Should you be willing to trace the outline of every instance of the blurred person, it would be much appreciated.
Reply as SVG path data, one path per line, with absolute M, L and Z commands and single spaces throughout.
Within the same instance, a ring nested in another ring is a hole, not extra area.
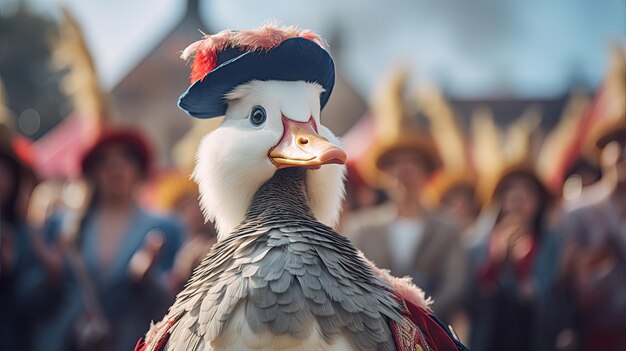
M 157 200 L 161 208 L 174 214 L 181 220 L 186 234 L 185 241 L 181 249 L 176 256 L 171 274 L 171 282 L 174 292 L 179 292 L 191 276 L 193 270 L 204 258 L 217 240 L 217 234 L 213 223 L 205 221 L 198 199 L 199 195 L 198 187 L 187 174 L 177 172 L 164 176 L 159 182 L 157 189 Z
M 427 182 L 440 165 L 438 154 L 433 143 L 427 136 L 416 133 L 407 132 L 389 142 L 376 142 L 370 154 L 375 167 L 371 172 L 378 172 L 381 185 L 386 191 L 390 199 L 386 218 L 380 223 L 363 227 L 354 237 L 355 245 L 363 251 L 365 255 L 380 267 L 389 269 L 394 276 L 408 276 L 430 296 L 434 299 L 433 309 L 439 318 L 448 323 L 460 308 L 465 280 L 463 269 L 465 265 L 465 256 L 459 231 L 450 219 L 442 215 L 430 212 L 423 204 L 422 193 Z
M 45 291 L 47 283 L 45 252 L 40 251 L 41 246 L 35 231 L 28 222 L 26 216 L 29 198 L 37 179 L 32 163 L 33 154 L 29 142 L 23 138 L 14 136 L 5 126 L 1 126 L 0 135 L 0 342 L 3 350 L 31 350 L 32 331 L 42 313 L 47 300 Z
M 173 265 L 175 255 L 180 246 L 182 229 L 177 221 L 148 213 L 137 203 L 136 196 L 138 188 L 149 175 L 151 167 L 151 150 L 143 135 L 132 129 L 117 128 L 104 130 L 94 144 L 84 155 L 81 161 L 82 172 L 88 184 L 89 195 L 83 211 L 67 211 L 53 215 L 44 228 L 44 235 L 52 246 L 59 247 L 63 254 L 64 279 L 60 287 L 62 298 L 56 302 L 54 314 L 45 321 L 38 334 L 37 341 L 39 350 L 131 350 L 143 333 L 145 324 L 165 313 L 171 298 L 166 278 Z
M 461 239 L 463 243 L 464 251 L 475 239 L 474 235 L 477 230 L 477 225 L 476 221 L 482 208 L 482 204 L 478 197 L 476 183 L 473 177 L 465 175 L 459 175 L 448 170 L 444 170 L 435 175 L 434 179 L 429 182 L 426 193 L 425 199 L 429 204 L 429 206 L 453 221 L 461 232 Z M 460 340 L 467 341 L 469 332 L 469 318 L 466 311 L 462 309 L 452 316 L 449 323 L 453 325 Z
M 537 267 L 541 268 L 554 265 L 550 263 L 538 263 L 547 256 L 542 252 L 546 237 L 551 235 L 545 227 L 549 207 L 552 201 L 550 193 L 531 167 L 523 165 L 515 165 L 504 171 L 495 188 L 491 201 L 499 207 L 495 223 L 482 243 L 471 250 L 470 257 L 471 280 L 467 304 L 471 324 L 470 345 L 473 350 L 510 350 L 517 351 L 534 350 L 535 337 L 534 326 L 538 318 L 535 313 L 537 302 L 537 292 L 540 288 L 535 277 Z
M 566 245 L 562 256 L 561 275 L 566 289 L 572 292 L 574 301 L 576 321 L 573 325 L 573 336 L 568 337 L 579 350 L 626 350 L 626 122 L 620 121 L 606 127 L 597 139 L 596 145 L 601 151 L 602 183 L 608 189 L 603 197 L 587 205 L 566 213 L 561 230 Z
M 579 346 L 575 332 L 576 323 L 575 304 L 571 291 L 560 276 L 561 260 L 564 245 L 563 234 L 560 228 L 563 221 L 563 214 L 591 202 L 605 194 L 604 185 L 600 182 L 601 172 L 597 162 L 590 153 L 588 156 L 580 156 L 568 167 L 564 174 L 560 201 L 555 207 L 555 216 L 551 216 L 550 225 L 554 227 L 554 233 L 545 238 L 534 270 L 537 289 L 536 297 L 534 350 L 540 351 L 561 350 L 574 350 Z
M 455 221 L 457 225 L 465 235 L 469 235 L 473 230 L 475 222 L 481 210 L 482 205 L 477 193 L 476 182 L 472 178 L 465 176 L 457 176 L 452 174 L 447 170 L 436 175 L 436 177 L 428 186 L 432 204 L 439 211 Z

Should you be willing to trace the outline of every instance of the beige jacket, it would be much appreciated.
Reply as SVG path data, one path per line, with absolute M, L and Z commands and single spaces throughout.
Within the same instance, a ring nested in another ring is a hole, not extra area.
M 462 243 L 460 233 L 452 223 L 452 221 L 442 216 L 433 214 L 426 217 L 424 225 L 424 231 L 414 254 L 414 263 L 411 270 L 400 271 L 394 268 L 389 240 L 390 236 L 389 228 L 393 220 L 388 220 L 387 222 L 364 227 L 354 234 L 353 240 L 356 246 L 371 260 L 380 268 L 389 269 L 394 276 L 409 276 L 413 278 L 414 283 L 424 290 L 428 295 L 434 299 L 433 309 L 437 316 L 445 321 L 449 321 L 452 316 L 461 306 L 466 280 L 466 255 Z

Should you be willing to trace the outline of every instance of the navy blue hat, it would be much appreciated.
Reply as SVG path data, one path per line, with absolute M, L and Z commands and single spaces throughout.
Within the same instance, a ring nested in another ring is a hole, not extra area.
M 335 77 L 334 63 L 329 53 L 313 40 L 303 37 L 292 37 L 283 41 L 271 49 L 247 50 L 237 47 L 229 46 L 216 54 L 215 68 L 211 70 L 202 78 L 195 81 L 180 97 L 178 106 L 192 116 L 199 118 L 210 118 L 224 115 L 228 107 L 224 96 L 238 86 L 253 80 L 271 80 L 315 82 L 321 85 L 325 90 L 320 97 L 321 108 L 325 106 L 333 89 Z

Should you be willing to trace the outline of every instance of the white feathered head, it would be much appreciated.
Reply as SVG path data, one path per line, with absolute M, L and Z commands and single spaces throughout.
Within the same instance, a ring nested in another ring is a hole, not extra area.
M 182 97 L 179 105 L 191 115 L 203 118 L 224 114 L 225 118 L 217 129 L 203 138 L 198 151 L 193 177 L 199 186 L 201 206 L 207 219 L 215 221 L 221 240 L 242 221 L 256 191 L 273 176 L 277 169 L 289 167 L 307 167 L 307 193 L 312 212 L 320 222 L 333 226 L 337 222 L 344 193 L 343 181 L 346 156 L 337 137 L 320 122 L 320 110 L 327 101 L 334 82 L 334 65 L 317 35 L 291 27 L 281 28 L 269 25 L 254 31 L 238 32 L 218 33 L 214 39 L 210 36 L 193 44 L 183 54 L 194 57 L 192 85 Z M 209 70 L 196 68 L 198 58 L 211 64 Z

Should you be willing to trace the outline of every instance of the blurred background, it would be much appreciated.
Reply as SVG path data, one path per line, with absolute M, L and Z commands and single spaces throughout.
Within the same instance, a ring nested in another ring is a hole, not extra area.
M 130 350 L 152 320 L 158 320 L 216 239 L 212 223 L 204 223 L 197 201 L 197 189 L 189 178 L 199 140 L 218 125 L 219 120 L 193 120 L 175 106 L 178 98 L 189 85 L 189 65 L 179 57 L 184 48 L 204 35 L 227 29 L 251 29 L 272 20 L 313 30 L 326 39 L 337 68 L 337 81 L 330 101 L 322 112 L 322 122 L 343 139 L 348 156 L 347 193 L 339 229 L 376 263 L 398 275 L 410 275 L 435 301 L 433 309 L 474 350 L 626 350 L 626 0 L 480 1 L 282 1 L 170 0 L 158 1 L 0 0 L 0 254 L 0 343 L 2 350 Z

